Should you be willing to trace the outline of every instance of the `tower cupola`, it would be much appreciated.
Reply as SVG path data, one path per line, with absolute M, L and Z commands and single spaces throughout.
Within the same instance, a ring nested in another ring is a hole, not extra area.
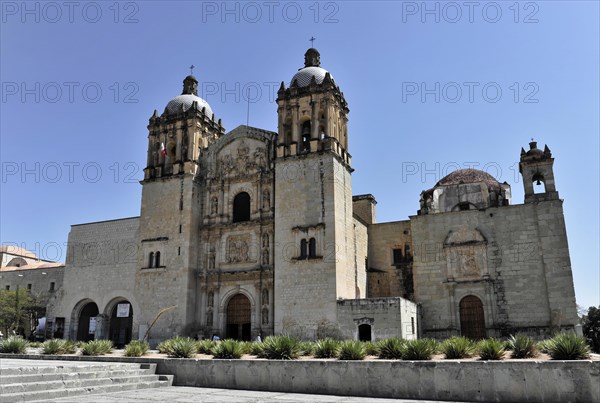
M 279 143 L 276 155 L 281 158 L 315 152 L 330 151 L 337 155 L 350 170 L 351 157 L 348 151 L 348 136 L 347 125 L 349 109 L 343 94 L 333 78 L 330 72 L 321 66 L 320 53 L 314 48 L 309 48 L 304 54 L 304 67 L 299 69 L 292 78 L 288 89 L 283 81 L 277 95 Z
M 530 149 L 527 151 L 521 148 L 519 170 L 523 178 L 523 182 L 525 193 L 525 203 L 537 202 L 547 200 L 557 200 L 559 196 L 556 190 L 555 182 L 553 172 L 553 167 L 554 159 L 550 150 L 546 144 L 543 151 L 537 148 L 537 142 L 533 140 L 529 143 Z

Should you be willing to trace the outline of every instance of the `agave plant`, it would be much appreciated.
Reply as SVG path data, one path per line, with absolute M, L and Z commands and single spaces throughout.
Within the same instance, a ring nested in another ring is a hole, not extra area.
M 6 339 L 1 341 L 0 342 L 0 353 L 24 354 L 28 345 L 28 341 L 19 336 L 11 336 Z
M 378 357 L 381 359 L 402 359 L 406 346 L 406 341 L 402 339 L 398 338 L 390 338 L 388 339 L 382 340 L 377 344 L 378 350 Z
M 438 348 L 438 342 L 432 339 L 424 338 L 422 339 L 416 339 L 407 341 L 405 346 L 404 351 L 402 358 L 406 360 L 430 360 L 435 353 L 437 352 Z
M 536 341 L 530 337 L 526 335 L 520 334 L 512 335 L 509 339 L 507 345 L 511 352 L 511 358 L 515 358 L 519 359 L 526 358 L 531 358 L 535 357 L 539 355 L 539 350 Z
M 440 351 L 444 354 L 446 359 L 459 359 L 471 357 L 475 352 L 475 345 L 473 341 L 465 337 L 459 336 L 454 336 L 441 343 L 440 347 Z
M 261 344 L 260 353 L 257 355 L 261 358 L 274 359 L 289 360 L 296 359 L 300 356 L 301 350 L 301 343 L 296 339 L 286 335 L 282 335 L 278 336 L 267 336 Z
M 506 346 L 504 342 L 500 340 L 493 338 L 490 338 L 479 341 L 478 346 L 479 355 L 482 360 L 501 360 L 504 355 Z
M 213 350 L 213 357 L 220 359 L 239 359 L 243 354 L 243 345 L 239 341 L 230 339 L 226 339 L 217 343 Z
M 135 357 L 139 357 L 144 355 L 149 351 L 149 346 L 147 342 L 140 340 L 133 340 L 125 347 L 124 352 L 124 356 Z
M 585 338 L 576 335 L 572 333 L 561 333 L 546 342 L 546 348 L 552 359 L 559 360 L 575 360 L 588 359 L 590 355 L 590 349 L 586 342 Z
M 366 351 L 363 342 L 355 340 L 347 340 L 340 343 L 339 350 L 338 358 L 341 360 L 363 360 L 366 356 Z
M 316 341 L 314 345 L 314 356 L 318 358 L 335 358 L 338 356 L 340 347 L 340 341 L 329 338 L 326 338 L 321 340 Z
M 51 355 L 68 354 L 72 354 L 77 351 L 77 347 L 75 342 L 69 340 L 59 339 L 51 339 L 47 340 L 42 344 L 41 349 L 42 354 Z
M 170 340 L 169 348 L 167 353 L 168 357 L 173 358 L 191 358 L 197 353 L 196 346 L 196 341 L 188 337 L 177 337 Z

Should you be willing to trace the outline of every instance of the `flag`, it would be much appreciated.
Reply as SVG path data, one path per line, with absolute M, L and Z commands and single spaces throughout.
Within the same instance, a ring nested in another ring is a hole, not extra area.
M 164 143 L 161 142 L 160 151 L 163 156 L 167 154 L 164 144 Z

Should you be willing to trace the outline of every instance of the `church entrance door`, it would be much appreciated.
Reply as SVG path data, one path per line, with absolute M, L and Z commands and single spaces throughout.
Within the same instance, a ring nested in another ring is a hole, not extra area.
M 110 339 L 117 348 L 122 348 L 132 340 L 132 331 L 133 313 L 131 305 L 128 301 L 121 301 L 113 307 L 110 319 L 109 335 Z
M 460 302 L 460 315 L 461 331 L 462 335 L 471 339 L 482 339 L 486 337 L 485 321 L 483 305 L 480 299 L 471 295 L 463 298 Z
M 227 308 L 227 320 L 226 337 L 233 339 L 247 341 L 251 341 L 251 305 L 249 299 L 242 294 L 236 294 L 229 302 Z
M 77 341 L 89 341 L 94 340 L 95 336 L 96 326 L 96 317 L 98 316 L 99 312 L 97 304 L 93 302 L 88 302 L 82 309 L 79 315 L 77 333 Z
M 358 326 L 358 336 L 360 341 L 371 341 L 372 338 L 371 333 L 371 326 L 368 324 L 362 324 Z

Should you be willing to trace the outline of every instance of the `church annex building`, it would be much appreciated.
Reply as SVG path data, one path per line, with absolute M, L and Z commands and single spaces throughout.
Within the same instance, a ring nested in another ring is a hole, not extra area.
M 527 150 L 521 149 L 520 170 L 525 188 L 524 204 L 512 204 L 510 186 L 475 168 L 454 171 L 421 194 L 417 213 L 405 220 L 377 224 L 373 195 L 352 195 L 351 136 L 347 129 L 349 106 L 332 74 L 320 66 L 320 53 L 313 47 L 306 52 L 304 67 L 294 74 L 287 89 L 283 82 L 277 94 L 278 132 L 240 125 L 228 133 L 207 102 L 198 96 L 198 81 L 192 74 L 184 79 L 182 93 L 169 101 L 161 114 L 155 111 L 148 123 L 147 165 L 144 171 L 140 217 L 72 225 L 62 281 L 48 302 L 47 335 L 58 329 L 73 340 L 112 339 L 118 346 L 148 334 L 151 344 L 178 335 L 248 340 L 283 333 L 306 339 L 329 337 L 369 340 L 391 337 L 447 337 L 461 334 L 474 338 L 522 333 L 543 337 L 558 329 L 573 329 L 577 321 L 574 288 L 562 204 L 553 178 L 553 156 L 547 145 L 542 151 L 533 140 Z M 149 330 L 158 313 L 170 307 Z M 534 183 L 544 185 L 535 194 Z

